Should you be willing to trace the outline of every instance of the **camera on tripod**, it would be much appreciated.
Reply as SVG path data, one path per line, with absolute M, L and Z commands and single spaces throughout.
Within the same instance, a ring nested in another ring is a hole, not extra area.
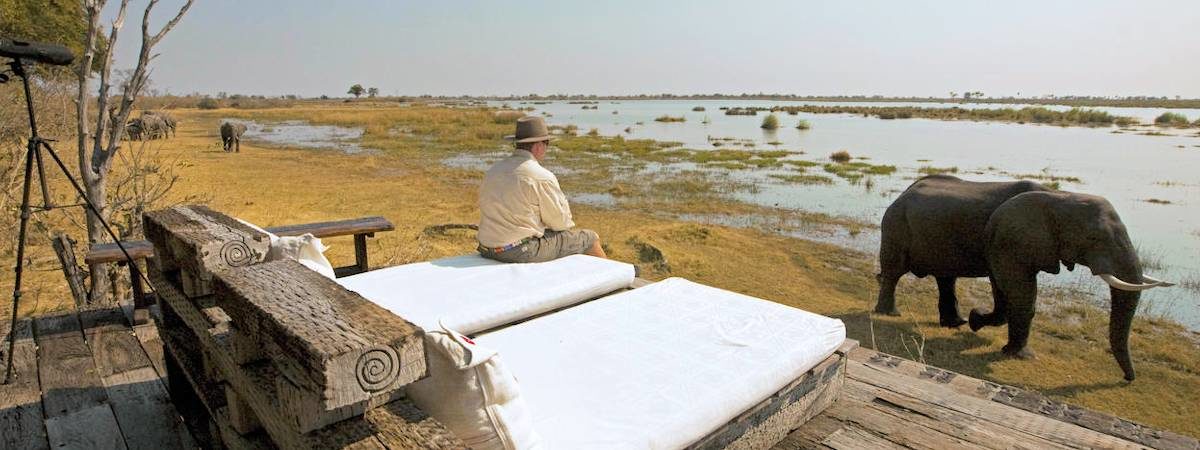
M 79 183 L 71 174 L 66 165 L 50 145 L 50 141 L 40 136 L 37 127 L 36 114 L 31 93 L 29 77 L 25 69 L 25 64 L 38 63 L 54 65 L 70 65 L 75 58 L 66 47 L 57 44 L 33 42 L 0 38 L 0 57 L 10 58 L 9 66 L 12 75 L 21 78 L 24 91 L 31 134 L 26 147 L 21 208 L 16 255 L 15 273 L 7 361 L 3 385 L 12 381 L 13 357 L 17 313 L 22 293 L 21 287 L 27 237 L 27 224 L 33 212 L 31 201 L 32 182 L 35 177 L 39 179 L 43 203 L 38 210 L 47 211 L 55 207 L 51 203 L 44 170 L 44 155 L 49 156 L 54 164 L 59 167 L 78 195 L 84 200 L 84 204 L 94 215 L 124 255 L 134 276 L 144 278 L 137 266 L 110 226 L 100 213 Z M 0 84 L 11 80 L 11 76 L 0 72 Z

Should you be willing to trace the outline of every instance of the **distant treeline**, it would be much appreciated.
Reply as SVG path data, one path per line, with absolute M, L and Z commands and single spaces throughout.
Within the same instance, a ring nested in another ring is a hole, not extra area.
M 887 120 L 894 119 L 925 118 L 947 120 L 989 121 L 1077 126 L 1127 126 L 1140 124 L 1137 118 L 1113 115 L 1100 110 L 1081 108 L 1073 108 L 1067 111 L 1057 111 L 1042 107 L 970 109 L 957 107 L 945 108 L 852 106 L 835 106 L 803 105 L 798 106 L 752 107 L 734 107 L 725 109 L 725 115 L 755 115 L 758 111 L 783 112 L 794 115 L 800 112 L 816 114 L 858 114 Z

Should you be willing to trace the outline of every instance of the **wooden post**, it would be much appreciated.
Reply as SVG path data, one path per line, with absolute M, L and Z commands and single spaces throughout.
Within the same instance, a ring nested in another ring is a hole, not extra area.
M 83 274 L 80 272 L 74 252 L 74 241 L 66 235 L 62 233 L 56 233 L 52 239 L 52 245 L 59 259 L 63 272 L 77 306 L 82 307 L 87 303 L 88 295 L 83 280 Z
M 361 273 L 369 270 L 368 255 L 366 244 L 366 237 L 373 237 L 373 233 L 368 234 L 355 234 L 354 237 L 355 253 L 357 270 Z

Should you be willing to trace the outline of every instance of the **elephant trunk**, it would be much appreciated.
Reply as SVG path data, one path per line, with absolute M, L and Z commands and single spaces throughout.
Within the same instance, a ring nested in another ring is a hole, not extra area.
M 1121 290 L 1114 288 L 1110 288 L 1112 299 L 1112 304 L 1109 327 L 1109 337 L 1111 350 L 1127 381 L 1133 381 L 1136 377 L 1130 355 L 1129 344 L 1129 338 L 1134 316 L 1138 306 L 1140 294 L 1139 292 Z
M 1111 306 L 1109 329 L 1109 335 L 1110 347 L 1116 361 L 1124 373 L 1125 380 L 1133 381 L 1136 376 L 1130 354 L 1129 339 L 1135 314 L 1140 300 L 1141 290 L 1127 289 L 1110 284 Z M 1122 280 L 1143 280 L 1141 269 L 1135 252 L 1130 251 L 1121 258 L 1109 275 Z

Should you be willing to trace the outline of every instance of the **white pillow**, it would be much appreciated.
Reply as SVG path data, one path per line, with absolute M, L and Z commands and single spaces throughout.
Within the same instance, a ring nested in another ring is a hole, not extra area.
M 328 278 L 334 279 L 335 275 L 333 267 L 329 261 L 322 253 L 328 249 L 317 237 L 309 233 L 298 236 L 272 237 L 271 244 L 266 260 L 273 261 L 285 258 L 291 259 Z
M 236 217 L 235 219 L 251 228 L 268 235 L 270 240 L 270 250 L 263 261 L 274 261 L 286 258 L 294 260 L 314 271 L 330 279 L 336 279 L 333 267 L 329 261 L 323 254 L 328 248 L 320 239 L 309 233 L 299 236 L 292 236 L 280 237 L 256 225 Z
M 516 379 L 502 365 L 496 351 L 476 345 L 472 340 L 440 323 L 441 331 L 426 331 L 425 344 L 429 376 L 407 387 L 407 393 L 417 406 L 439 421 L 471 448 L 478 450 L 518 450 L 543 448 L 541 438 L 533 428 L 532 417 L 520 395 Z

